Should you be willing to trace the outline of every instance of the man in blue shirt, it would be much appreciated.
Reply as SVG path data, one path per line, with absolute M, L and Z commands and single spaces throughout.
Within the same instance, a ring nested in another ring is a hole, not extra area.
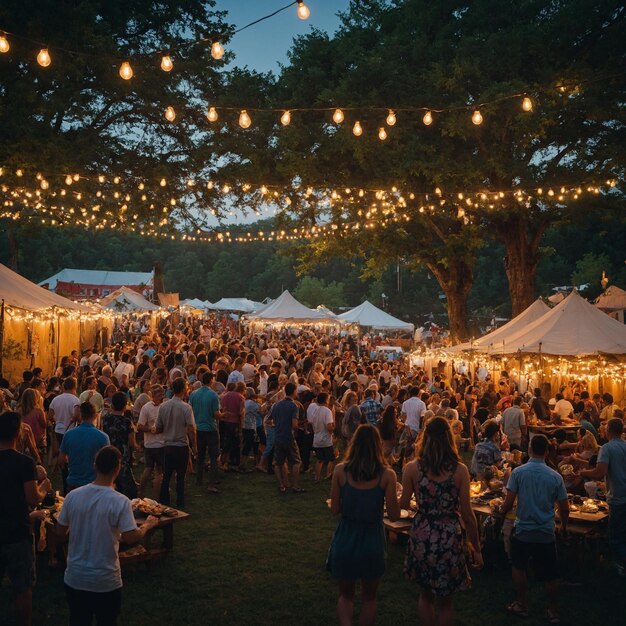
M 625 426 L 620 418 L 612 418 L 607 423 L 606 431 L 608 442 L 601 447 L 595 469 L 580 470 L 580 475 L 591 480 L 601 480 L 606 479 L 607 493 L 607 500 L 609 507 L 609 541 L 619 576 L 626 576 L 626 442 L 622 438 Z
M 97 429 L 94 424 L 96 413 L 94 405 L 87 401 L 80 405 L 81 422 L 79 426 L 66 432 L 60 446 L 59 464 L 69 464 L 69 471 L 67 479 L 67 493 L 76 488 L 90 483 L 95 480 L 96 474 L 94 467 L 95 456 L 99 450 L 110 443 L 108 435 Z
M 218 488 L 214 485 L 218 484 L 218 461 L 220 444 L 219 433 L 216 420 L 221 417 L 219 397 L 211 388 L 214 376 L 212 372 L 205 372 L 202 377 L 202 387 L 192 392 L 189 398 L 189 403 L 192 407 L 196 423 L 198 452 L 197 461 L 197 484 L 202 484 L 203 474 L 205 467 L 206 453 L 208 449 L 210 467 L 208 492 L 213 493 L 219 493 Z
M 517 599 L 506 608 L 509 612 L 522 617 L 528 616 L 527 603 L 527 564 L 532 560 L 537 578 L 545 581 L 548 598 L 548 618 L 551 623 L 559 623 L 557 599 L 558 591 L 558 572 L 555 533 L 554 504 L 558 504 L 562 532 L 565 536 L 569 514 L 569 507 L 566 489 L 561 475 L 547 466 L 545 460 L 549 446 L 548 439 L 543 435 L 535 435 L 531 441 L 529 461 L 512 472 L 507 485 L 507 496 L 500 512 L 504 516 L 511 510 L 516 499 L 518 499 L 514 534 L 511 541 L 511 550 L 512 572 Z
M 360 406 L 362 414 L 370 425 L 375 426 L 377 425 L 382 408 L 381 404 L 375 400 L 376 391 L 369 387 L 365 392 L 365 400 Z

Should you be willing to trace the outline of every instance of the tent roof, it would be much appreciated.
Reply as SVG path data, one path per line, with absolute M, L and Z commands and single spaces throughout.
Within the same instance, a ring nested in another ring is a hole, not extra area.
M 291 321 L 305 323 L 314 323 L 322 321 L 337 321 L 336 319 L 317 309 L 310 309 L 296 300 L 286 289 L 278 298 L 258 312 L 248 317 L 254 320 L 262 320 L 281 322 L 287 322 Z
M 39 283 L 39 285 L 47 284 L 50 290 L 55 290 L 58 281 L 71 283 L 109 286 L 134 285 L 134 286 L 151 284 L 153 280 L 153 272 L 136 272 L 93 270 L 75 269 L 65 268 L 49 278 Z
M 262 303 L 256 302 L 246 298 L 223 298 L 208 307 L 209 308 L 214 310 L 233 311 L 247 313 L 253 312 L 264 306 Z
M 323 304 L 319 304 L 315 309 L 310 309 L 313 311 L 318 311 L 323 313 L 330 317 L 334 317 L 334 318 L 338 317 L 336 314 Z
M 101 305 L 105 308 L 113 310 L 128 312 L 131 311 L 153 311 L 160 308 L 132 289 L 123 286 L 101 300 Z
M 607 288 L 595 301 L 595 306 L 603 310 L 626 310 L 626 291 L 613 285 Z
M 4 300 L 6 305 L 30 311 L 38 311 L 55 307 L 88 313 L 91 309 L 76 303 L 53 292 L 38 286 L 0 263 L 0 299 Z
M 181 305 L 191 307 L 197 309 L 205 309 L 209 308 L 213 306 L 210 302 L 201 300 L 197 298 L 188 299 L 181 301 Z
M 338 316 L 342 321 L 350 323 L 357 323 L 363 326 L 367 326 L 378 329 L 413 331 L 415 325 L 403 321 L 390 315 L 366 300 L 360 305 Z
M 574 291 L 555 307 L 533 322 L 523 327 L 517 332 L 507 337 L 503 353 L 510 354 L 520 352 L 525 353 L 542 353 L 560 356 L 577 356 L 601 354 L 626 355 L 626 326 L 610 317 L 588 302 Z

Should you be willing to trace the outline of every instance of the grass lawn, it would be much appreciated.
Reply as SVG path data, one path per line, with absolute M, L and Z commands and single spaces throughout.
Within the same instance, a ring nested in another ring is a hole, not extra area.
M 324 566 L 329 543 L 336 523 L 325 505 L 330 483 L 313 485 L 309 474 L 302 482 L 308 493 L 279 495 L 273 477 L 255 473 L 248 475 L 228 474 L 221 485 L 222 495 L 211 495 L 192 484 L 188 487 L 188 509 L 191 519 L 176 526 L 174 551 L 164 560 L 149 566 L 142 565 L 124 572 L 123 610 L 120 622 L 123 626 L 186 625 L 318 625 L 335 623 L 336 588 Z M 604 562 L 592 564 L 587 562 L 565 573 L 572 578 L 586 581 L 582 587 L 567 587 L 562 592 L 563 622 L 569 624 L 626 625 L 626 581 L 616 577 Z M 531 587 L 531 618 L 522 621 L 506 614 L 503 607 L 513 598 L 510 571 L 503 569 L 474 573 L 474 590 L 458 595 L 455 601 L 457 625 L 546 624 L 543 589 L 534 582 Z M 389 545 L 387 571 L 379 591 L 378 623 L 394 625 L 417 623 L 417 587 L 402 577 L 403 545 Z M 61 569 L 49 571 L 42 559 L 39 565 L 39 580 L 33 595 L 34 625 L 67 623 L 67 608 L 63 590 Z M 8 582 L 0 591 L 0 625 L 10 625 Z

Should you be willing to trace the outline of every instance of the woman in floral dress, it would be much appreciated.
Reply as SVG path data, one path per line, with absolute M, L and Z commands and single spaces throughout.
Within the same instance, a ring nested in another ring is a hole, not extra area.
M 447 626 L 452 624 L 452 595 L 457 591 L 468 589 L 472 585 L 467 564 L 465 539 L 461 524 L 463 518 L 469 541 L 469 547 L 474 567 L 482 567 L 482 560 L 477 522 L 471 507 L 469 489 L 470 478 L 468 470 L 459 457 L 447 419 L 435 416 L 427 425 L 417 444 L 416 459 L 406 466 L 403 475 L 403 490 L 400 506 L 405 509 L 409 509 L 411 497 L 415 494 L 417 509 L 409 539 L 405 564 L 405 575 L 420 585 L 419 609 L 420 623 L 424 626 L 434 625 Z

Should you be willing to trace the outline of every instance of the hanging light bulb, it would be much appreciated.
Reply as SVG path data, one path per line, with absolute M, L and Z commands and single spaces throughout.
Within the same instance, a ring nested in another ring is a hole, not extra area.
M 47 48 L 42 48 L 39 52 L 37 56 L 37 61 L 40 66 L 44 67 L 48 67 L 51 63 L 51 58 Z
M 334 111 L 333 116 L 333 121 L 337 124 L 341 124 L 344 120 L 344 115 L 343 111 L 339 108 L 338 108 Z
M 49 188 L 49 184 L 47 180 L 43 179 L 42 181 L 41 179 L 40 185 L 41 189 L 46 190 Z
M 392 126 L 396 124 L 396 116 L 393 110 L 389 110 L 388 117 L 387 115 L 386 121 L 387 125 Z
M 430 111 L 426 111 L 425 115 L 423 117 L 423 123 L 427 126 L 431 125 L 433 120 L 432 115 Z
M 356 136 L 361 136 L 363 131 L 360 121 L 356 121 L 353 127 L 352 133 Z
M 121 64 L 119 71 L 121 78 L 125 80 L 129 80 L 133 77 L 134 73 L 128 61 L 126 61 Z
M 166 72 L 170 72 L 173 68 L 173 63 L 171 57 L 168 55 L 166 55 L 162 57 L 160 66 L 163 71 Z
M 249 128 L 251 124 L 251 119 L 246 110 L 242 110 L 240 113 L 239 120 L 239 126 L 245 129 Z
M 483 119 L 482 115 L 479 110 L 475 110 L 472 116 L 472 123 L 477 126 L 483 123 Z
M 378 134 L 379 139 L 382 141 L 386 140 L 387 136 L 387 133 L 384 127 L 380 127 Z
M 162 178 L 159 183 L 161 187 L 165 187 L 167 183 L 166 179 L 164 178 Z
M 298 0 L 298 7 L 297 12 L 298 16 L 301 20 L 305 20 L 309 18 L 310 14 L 310 10 L 303 0 Z
M 6 36 L 4 35 L 0 35 L 0 53 L 6 53 L 8 52 L 10 48 L 10 44 Z
M 218 120 L 218 114 L 215 108 L 216 107 L 210 107 L 207 114 L 207 117 L 210 122 L 214 122 Z
M 99 183 L 101 183 L 101 184 L 105 182 L 105 176 L 103 175 L 99 175 L 98 178 Z
M 214 59 L 219 60 L 223 57 L 224 53 L 224 51 L 223 47 L 220 42 L 216 40 L 212 43 L 211 50 L 211 55 Z
M 533 106 L 532 101 L 529 97 L 524 97 L 522 103 L 522 109 L 527 112 L 533 111 L 532 110 Z
M 291 115 L 289 109 L 282 114 L 280 120 L 282 124 L 282 125 L 287 126 L 290 124 L 291 120 Z
M 173 122 L 174 121 L 176 117 L 176 113 L 173 107 L 169 105 L 166 109 L 165 113 L 165 117 L 169 122 Z
M 65 184 L 67 185 L 71 185 L 73 181 L 73 180 L 72 176 L 68 175 L 67 175 L 65 179 Z

